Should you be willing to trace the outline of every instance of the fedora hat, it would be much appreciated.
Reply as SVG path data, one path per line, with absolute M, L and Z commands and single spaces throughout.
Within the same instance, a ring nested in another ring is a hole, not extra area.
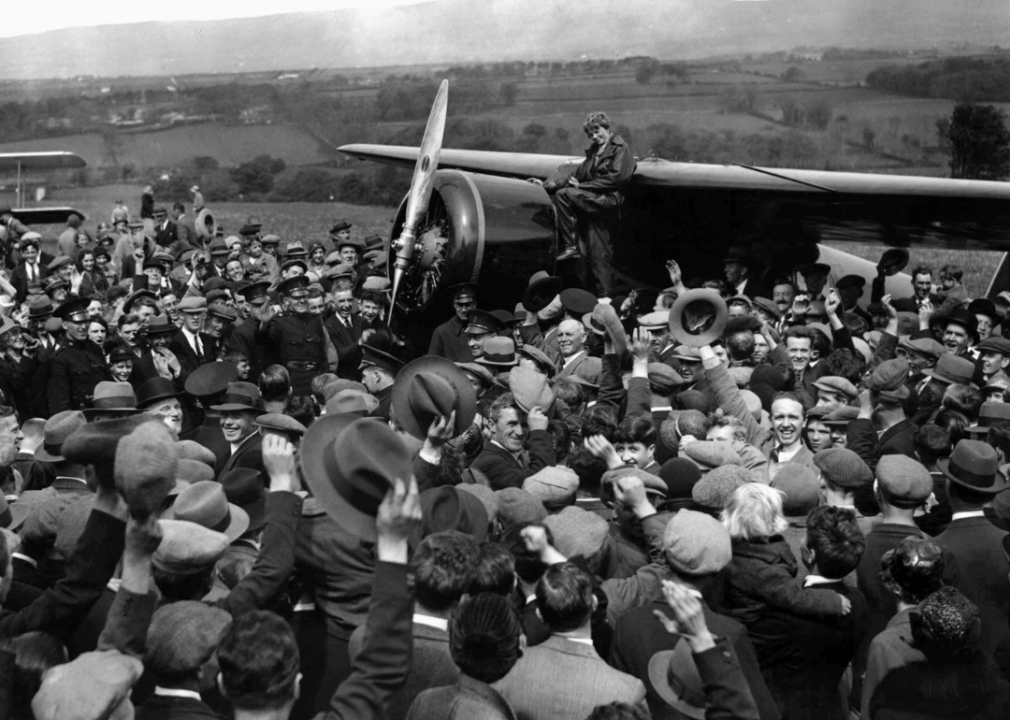
M 923 370 L 923 374 L 939 382 L 946 384 L 959 384 L 970 385 L 975 372 L 975 364 L 966 358 L 944 353 L 939 359 L 935 367 Z
M 671 707 L 684 716 L 704 720 L 706 711 L 706 699 L 703 682 L 700 676 L 688 643 L 684 638 L 680 636 L 673 650 L 662 651 L 654 654 L 650 659 L 648 668 L 649 678 L 660 697 Z
M 172 381 L 161 377 L 156 377 L 148 380 L 141 384 L 137 392 L 137 409 L 144 409 L 155 402 L 161 400 L 173 397 L 179 397 L 185 394 L 183 391 L 177 391 Z
M 43 432 L 43 444 L 35 452 L 35 459 L 44 462 L 61 462 L 65 460 L 62 448 L 69 437 L 87 424 L 85 417 L 81 411 L 67 410 L 55 414 L 46 421 Z
M 236 364 L 224 361 L 217 361 L 201 365 L 189 374 L 185 381 L 185 390 L 189 395 L 199 398 L 213 397 L 225 392 L 230 384 L 238 380 L 238 368 Z
M 1010 404 L 997 402 L 988 402 L 981 405 L 978 416 L 978 424 L 967 428 L 968 433 L 987 434 L 990 427 L 1000 422 L 1010 421 Z
M 401 438 L 384 423 L 352 416 L 326 415 L 314 422 L 309 428 L 302 442 L 300 457 L 302 473 L 314 498 L 345 531 L 367 542 L 374 542 L 377 538 L 375 519 L 379 507 L 397 477 L 407 482 L 413 474 L 413 454 Z
M 550 275 L 545 271 L 537 271 L 530 279 L 524 294 L 522 303 L 528 312 L 536 313 L 545 308 L 561 291 L 563 287 L 563 281 L 560 277 Z
M 671 334 L 678 342 L 689 347 L 703 347 L 721 336 L 728 318 L 728 308 L 721 296 L 714 290 L 703 288 L 689 290 L 677 298 L 669 312 L 669 322 Z
M 487 339 L 483 344 L 483 355 L 475 360 L 477 362 L 486 365 L 501 367 L 508 367 L 516 365 L 518 361 L 516 355 L 514 342 L 511 338 L 494 336 Z
M 54 309 L 50 298 L 42 296 L 29 304 L 29 319 L 37 319 L 47 317 L 53 314 Z
M 554 403 L 555 395 L 545 375 L 529 368 L 521 367 L 513 367 L 509 375 L 509 387 L 517 404 L 524 412 L 528 412 L 534 407 L 540 407 L 543 412 L 547 413 Z
M 84 410 L 85 417 L 90 421 L 102 418 L 133 414 L 137 413 L 137 399 L 133 387 L 129 383 L 123 382 L 100 381 L 95 387 L 93 398 L 93 407 Z
M 164 315 L 149 317 L 146 333 L 148 337 L 166 334 L 173 334 L 180 329 L 172 323 L 168 317 Z
M 965 439 L 958 442 L 951 456 L 937 461 L 937 467 L 951 482 L 970 490 L 981 493 L 994 494 L 1007 488 L 1007 477 L 1000 471 L 998 457 L 994 448 L 982 441 Z
M 244 410 L 258 412 L 263 410 L 262 397 L 258 387 L 252 383 L 237 381 L 229 384 L 221 404 L 212 406 L 211 409 L 219 412 Z
M 224 534 L 231 543 L 247 531 L 251 520 L 245 510 L 228 501 L 223 484 L 212 481 L 203 481 L 194 483 L 183 489 L 176 498 L 174 504 L 162 515 L 162 519 L 192 522 L 206 528 Z
M 72 462 L 93 465 L 99 485 L 110 488 L 115 486 L 114 469 L 117 448 L 121 440 L 145 423 L 161 424 L 155 417 L 142 413 L 137 413 L 123 417 L 110 417 L 97 419 L 77 429 L 62 445 L 62 452 L 65 459 Z
M 886 275 L 892 276 L 900 272 L 909 264 L 909 251 L 903 248 L 890 248 L 883 253 L 877 266 L 878 268 L 883 269 Z
M 427 355 L 408 363 L 398 374 L 391 395 L 391 407 L 397 422 L 412 436 L 422 440 L 426 438 L 429 426 L 436 417 L 447 416 L 455 409 L 456 415 L 453 436 L 459 436 L 468 429 L 473 422 L 477 410 L 476 394 L 469 380 L 461 369 L 453 362 L 441 357 Z

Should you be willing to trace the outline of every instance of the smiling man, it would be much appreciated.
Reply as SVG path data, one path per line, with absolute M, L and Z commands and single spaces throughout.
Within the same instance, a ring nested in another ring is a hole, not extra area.
M 1010 340 L 994 336 L 983 340 L 976 348 L 980 354 L 979 358 L 983 377 L 985 381 L 984 385 L 988 385 L 997 377 L 1007 377 L 1010 366 Z
M 590 357 L 585 350 L 585 327 L 582 322 L 572 319 L 566 319 L 560 324 L 558 332 L 558 343 L 561 350 L 563 367 L 558 374 L 558 378 L 576 376 L 583 379 L 592 384 L 598 384 L 600 375 L 602 371 L 602 361 L 598 358 Z
M 489 418 L 492 425 L 492 435 L 490 441 L 470 466 L 486 475 L 492 488 L 498 490 L 509 487 L 521 488 L 525 479 L 542 469 L 555 464 L 555 453 L 553 447 L 553 436 L 547 431 L 548 419 L 540 407 L 532 407 L 528 414 L 523 412 L 509 391 L 496 398 L 489 411 Z M 528 440 L 529 460 L 525 463 L 521 455 Z
M 247 382 L 239 381 L 228 385 L 222 404 L 212 406 L 211 409 L 220 413 L 220 427 L 225 440 L 229 445 L 231 452 L 221 471 L 220 476 L 236 468 L 250 468 L 263 472 L 262 445 L 262 437 L 255 422 L 257 416 L 263 412 L 263 405 L 261 395 L 257 386 Z
M 971 345 L 977 340 L 977 320 L 974 314 L 958 307 L 947 315 L 935 315 L 929 319 L 929 325 L 935 336 L 938 336 L 947 353 L 959 356 L 967 356 Z
M 470 283 L 462 283 L 451 287 L 454 316 L 436 328 L 432 335 L 427 354 L 443 357 L 454 362 L 471 362 L 474 358 L 469 346 L 467 334 L 464 332 L 469 322 L 470 313 L 476 309 L 476 295 L 477 285 Z
M 766 450 L 769 461 L 769 475 L 772 481 L 783 464 L 790 463 L 798 463 L 817 471 L 813 461 L 814 455 L 802 442 L 802 430 L 805 420 L 804 406 L 793 393 L 783 392 L 776 395 L 771 404 L 771 417 L 774 441 Z

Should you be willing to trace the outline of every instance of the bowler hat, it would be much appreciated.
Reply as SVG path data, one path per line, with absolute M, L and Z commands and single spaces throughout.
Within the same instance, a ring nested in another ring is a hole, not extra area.
M 46 421 L 43 431 L 43 445 L 35 450 L 35 459 L 44 462 L 63 462 L 64 458 L 62 448 L 69 437 L 87 424 L 86 418 L 81 411 L 67 410 L 53 415 Z
M 137 391 L 137 409 L 144 409 L 158 401 L 174 397 L 179 397 L 185 394 L 183 391 L 177 391 L 172 381 L 161 377 L 156 377 L 148 380 L 141 384 Z
M 262 397 L 258 387 L 252 383 L 237 381 L 229 384 L 221 404 L 211 406 L 211 409 L 219 412 L 238 411 L 261 411 L 263 407 Z
M 192 484 L 180 492 L 172 506 L 163 514 L 162 519 L 188 521 L 225 535 L 231 543 L 247 531 L 251 520 L 245 510 L 228 501 L 222 482 L 205 481 Z
M 476 359 L 476 363 L 500 367 L 510 367 L 516 365 L 517 361 L 514 342 L 511 338 L 495 336 L 487 339 L 483 345 L 483 352 L 482 356 Z
M 242 509 L 248 517 L 248 526 L 247 531 L 257 531 L 262 528 L 265 523 L 266 507 L 266 491 L 262 473 L 257 469 L 239 467 L 222 474 L 219 480 L 229 503 Z
M 530 313 L 536 313 L 548 306 L 561 291 L 564 283 L 560 277 L 551 275 L 542 270 L 535 273 L 530 279 L 523 296 L 523 305 Z
M 331 517 L 347 532 L 368 542 L 374 542 L 377 536 L 375 517 L 386 494 L 398 478 L 406 482 L 413 476 L 413 456 L 401 438 L 384 423 L 349 416 L 325 415 L 311 425 L 302 442 L 300 457 L 302 472 L 314 497 Z
M 976 315 L 980 314 L 985 315 L 994 321 L 998 319 L 999 317 L 995 303 L 987 298 L 976 298 L 969 303 L 967 307 L 968 312 Z
M 943 332 L 948 325 L 953 324 L 962 326 L 965 330 L 970 340 L 977 338 L 978 330 L 978 321 L 975 315 L 962 307 L 957 307 L 946 315 L 942 315 L 932 316 L 929 321 L 929 326 L 931 330 Z
M 230 384 L 238 380 L 238 367 L 234 363 L 223 361 L 217 361 L 201 365 L 186 378 L 185 385 L 186 392 L 193 397 L 202 398 L 212 397 L 225 392 Z
M 689 347 L 701 347 L 709 344 L 722 335 L 728 316 L 728 308 L 721 296 L 714 290 L 704 288 L 689 290 L 678 297 L 669 311 L 669 322 L 671 334 L 678 342 Z
M 430 424 L 438 417 L 448 417 L 451 412 L 456 412 L 453 437 L 459 436 L 470 427 L 476 414 L 476 394 L 468 378 L 453 362 L 441 357 L 426 355 L 409 363 L 398 373 L 391 395 L 391 407 L 397 422 L 409 434 L 419 439 L 426 439 Z
M 1007 478 L 999 471 L 999 460 L 994 448 L 983 441 L 963 439 L 958 442 L 950 458 L 942 458 L 937 461 L 937 467 L 950 481 L 969 490 L 981 493 L 994 494 L 1007 488 Z
M 944 354 L 939 359 L 935 367 L 923 370 L 923 374 L 930 377 L 934 380 L 946 384 L 959 384 L 970 385 L 975 372 L 975 366 L 973 362 L 966 358 L 950 354 Z

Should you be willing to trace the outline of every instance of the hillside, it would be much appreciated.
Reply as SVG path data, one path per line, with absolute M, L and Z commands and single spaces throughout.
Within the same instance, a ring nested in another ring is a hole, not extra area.
M 1004 43 L 1010 34 L 1010 4 L 1004 0 L 770 0 L 739 3 L 733 0 L 638 0 L 619 4 L 606 0 L 581 0 L 577 3 L 535 0 L 443 0 L 377 11 L 361 9 L 203 22 L 150 23 L 82 28 L 0 39 L 0 79 L 80 76 L 167 75 L 321 67 L 355 67 L 527 59 L 563 59 L 644 55 L 668 58 L 687 58 L 785 49 L 798 46 L 899 47 L 949 46 L 952 42 L 986 46 Z

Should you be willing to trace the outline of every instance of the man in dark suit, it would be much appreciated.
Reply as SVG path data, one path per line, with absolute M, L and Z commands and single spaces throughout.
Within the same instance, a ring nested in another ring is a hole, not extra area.
M 232 363 L 214 362 L 203 366 L 189 376 L 185 383 L 185 389 L 188 395 L 198 401 L 204 416 L 202 424 L 181 434 L 179 438 L 193 440 L 214 453 L 216 459 L 214 468 L 216 477 L 220 477 L 221 472 L 231 455 L 231 445 L 225 438 L 221 425 L 221 413 L 213 408 L 223 403 L 228 385 L 238 380 L 236 367 Z
M 528 414 L 522 412 L 512 393 L 506 393 L 495 400 L 490 409 L 490 419 L 494 426 L 491 440 L 473 462 L 471 467 L 481 471 L 489 480 L 492 488 L 497 490 L 507 487 L 522 487 L 524 480 L 542 469 L 555 464 L 555 454 L 553 446 L 553 436 L 547 431 L 548 419 L 542 408 L 532 408 Z M 528 433 L 529 461 L 522 456 Z
M 449 618 L 470 586 L 478 560 L 478 546 L 474 537 L 455 532 L 443 532 L 427 536 L 415 551 L 411 560 L 411 567 L 415 580 L 415 606 L 412 625 L 413 651 L 407 683 L 388 700 L 387 715 L 390 720 L 404 718 L 416 696 L 426 689 L 454 684 L 459 676 L 459 670 L 453 661 L 450 651 L 448 629 Z M 351 637 L 349 650 L 352 661 L 360 652 L 367 634 L 383 630 L 366 625 L 357 627 Z
M 201 330 L 207 307 L 207 300 L 201 297 L 184 297 L 176 307 L 182 313 L 183 325 L 172 338 L 169 348 L 179 361 L 181 369 L 178 379 L 184 383 L 189 374 L 205 363 L 213 360 L 216 355 L 216 340 Z
M 20 303 L 25 302 L 30 290 L 35 294 L 41 294 L 41 287 L 42 281 L 48 274 L 47 267 L 53 258 L 47 254 L 40 252 L 39 241 L 41 237 L 37 232 L 27 232 L 20 241 L 20 253 L 22 260 L 13 270 L 9 279 L 16 291 L 16 302 Z
M 470 312 L 476 308 L 475 295 L 477 286 L 472 283 L 462 283 L 448 288 L 453 294 L 454 316 L 434 330 L 428 350 L 428 354 L 444 357 L 454 362 L 471 362 L 473 359 L 465 329 L 469 321 Z
M 263 403 L 258 387 L 246 382 L 234 382 L 228 385 L 222 404 L 211 406 L 211 410 L 221 413 L 220 417 L 221 429 L 225 439 L 229 444 L 231 452 L 221 470 L 221 475 L 238 467 L 254 469 L 265 473 L 262 455 L 262 436 L 255 422 L 258 415 L 263 414 Z
M 891 304 L 897 312 L 909 312 L 918 314 L 920 307 L 928 303 L 936 307 L 940 306 L 940 299 L 932 293 L 932 270 L 928 266 L 918 265 L 912 271 L 912 285 L 914 293 L 912 297 L 902 298 L 892 298 Z M 883 271 L 878 269 L 878 276 L 873 280 L 871 290 L 871 302 L 879 302 L 884 294 L 886 275 Z
M 349 279 L 336 279 L 331 289 L 334 305 L 334 313 L 325 322 L 325 327 L 338 356 L 337 375 L 342 378 L 360 381 L 361 375 L 359 368 L 362 359 L 361 344 L 366 343 L 376 330 L 370 328 L 366 329 L 362 320 L 357 314 L 352 313 L 354 303 L 353 285 Z
M 1010 585 L 1007 581 L 1008 563 L 1001 544 L 1008 534 L 994 526 L 985 515 L 984 506 L 992 501 L 993 497 L 1007 487 L 1007 479 L 999 470 L 999 460 L 995 450 L 984 442 L 973 440 L 960 440 L 949 458 L 941 458 L 936 465 L 946 477 L 946 487 L 953 515 L 948 528 L 935 539 L 936 544 L 952 555 L 957 567 L 956 587 L 978 606 L 982 616 L 981 644 L 988 655 L 995 654 L 1005 673 L 1010 640 L 1007 616 L 1010 611 Z
M 808 515 L 806 544 L 802 552 L 804 562 L 812 572 L 804 579 L 804 586 L 833 591 L 850 601 L 850 614 L 839 616 L 805 616 L 787 615 L 785 619 L 790 630 L 785 647 L 779 649 L 777 661 L 766 663 L 765 671 L 770 678 L 771 689 L 786 717 L 805 717 L 843 720 L 849 717 L 847 702 L 839 693 L 839 683 L 867 631 L 868 609 L 862 594 L 844 583 L 843 579 L 857 567 L 866 542 L 851 510 L 820 505 Z

